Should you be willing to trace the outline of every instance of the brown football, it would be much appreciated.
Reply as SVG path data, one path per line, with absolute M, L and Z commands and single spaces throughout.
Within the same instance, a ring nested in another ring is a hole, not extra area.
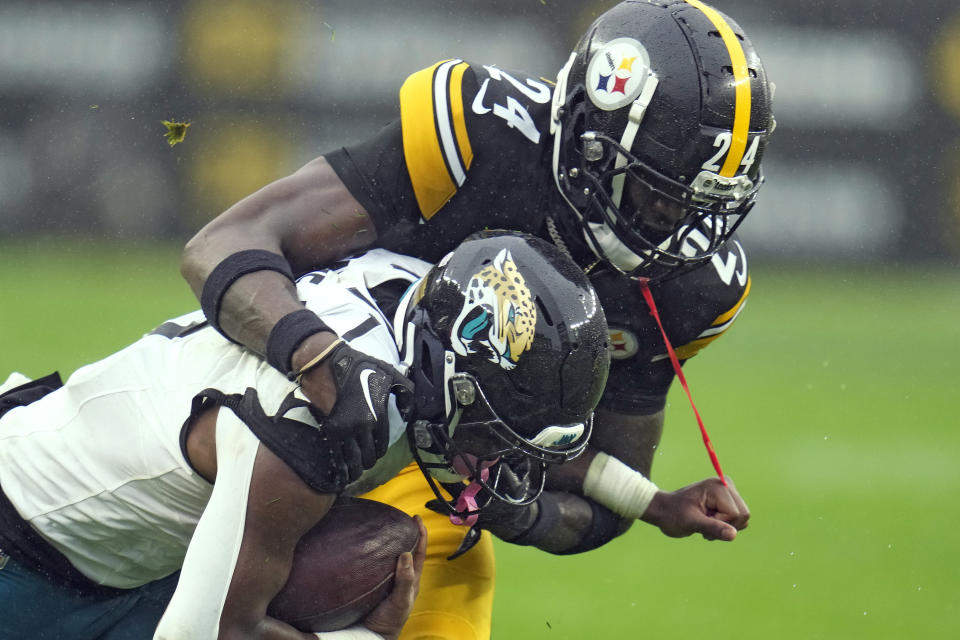
M 321 521 L 302 537 L 295 550 L 293 566 L 287 582 L 268 607 L 268 615 L 288 623 L 302 631 L 322 632 L 345 628 L 361 620 L 390 593 L 393 586 L 397 560 L 403 552 L 415 550 L 419 539 L 419 530 L 414 520 L 402 511 L 386 504 L 361 498 L 339 498 Z

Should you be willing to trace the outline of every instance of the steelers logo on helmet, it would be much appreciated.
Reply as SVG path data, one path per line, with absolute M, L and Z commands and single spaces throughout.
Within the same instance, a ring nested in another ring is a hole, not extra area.
M 506 370 L 514 369 L 521 355 L 533 345 L 537 313 L 530 290 L 508 250 L 503 248 L 493 261 L 471 277 L 464 300 L 464 305 L 452 327 L 451 341 L 454 352 L 464 357 L 474 353 L 487 351 L 490 360 Z
M 611 40 L 595 52 L 589 62 L 586 73 L 586 89 L 591 101 L 600 109 L 611 111 L 626 106 L 636 99 L 645 85 L 650 69 L 650 56 L 641 43 L 633 38 L 622 37 Z

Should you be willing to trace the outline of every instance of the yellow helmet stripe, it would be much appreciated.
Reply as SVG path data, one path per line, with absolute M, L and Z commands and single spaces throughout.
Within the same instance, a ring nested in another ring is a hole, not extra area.
M 405 159 L 422 217 L 428 221 L 449 199 L 464 181 L 472 159 L 472 150 L 467 136 L 462 95 L 462 76 L 468 64 L 458 60 L 446 60 L 408 76 L 400 90 L 400 105 Z
M 735 95 L 734 121 L 731 145 L 719 174 L 726 177 L 734 177 L 741 163 L 747 146 L 751 108 L 751 92 L 748 69 L 744 52 L 739 40 L 729 25 L 719 13 L 699 0 L 686 0 L 687 3 L 702 11 L 718 31 L 730 55 L 734 78 Z

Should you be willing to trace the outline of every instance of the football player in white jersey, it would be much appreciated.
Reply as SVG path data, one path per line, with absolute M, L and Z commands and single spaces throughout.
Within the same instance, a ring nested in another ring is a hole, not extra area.
M 289 573 L 294 546 L 301 535 L 322 519 L 338 495 L 357 495 L 378 486 L 414 460 L 450 518 L 471 524 L 489 503 L 532 503 L 542 490 L 548 466 L 573 458 L 585 449 L 609 367 L 606 319 L 586 276 L 552 244 L 517 233 L 488 233 L 469 239 L 435 265 L 378 249 L 334 269 L 306 274 L 295 285 L 304 306 L 335 331 L 342 343 L 287 377 L 252 352 L 224 338 L 197 312 L 173 319 L 121 351 L 76 371 L 62 387 L 53 376 L 0 394 L 0 592 L 3 638 L 138 638 L 224 638 L 314 638 L 264 613 Z M 354 628 L 320 634 L 320 638 L 396 638 L 410 610 L 425 551 L 422 543 L 415 558 L 400 557 L 397 586 L 387 602 Z M 358 403 L 332 406 L 327 417 L 305 400 L 296 377 L 329 357 L 338 385 L 359 384 Z M 385 424 L 384 455 L 357 468 L 344 443 L 352 443 L 351 417 Z M 378 375 L 378 366 L 388 366 L 413 382 L 398 389 L 392 376 Z

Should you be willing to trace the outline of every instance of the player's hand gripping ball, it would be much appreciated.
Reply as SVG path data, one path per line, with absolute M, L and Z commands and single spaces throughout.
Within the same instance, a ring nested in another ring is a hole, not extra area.
M 413 518 L 393 507 L 379 502 L 357 498 L 340 498 L 321 521 L 302 537 L 295 550 L 293 565 L 288 581 L 270 604 L 267 614 L 306 632 L 332 631 L 350 626 L 365 618 L 392 590 L 397 562 L 402 553 L 415 551 L 419 538 L 419 530 Z

